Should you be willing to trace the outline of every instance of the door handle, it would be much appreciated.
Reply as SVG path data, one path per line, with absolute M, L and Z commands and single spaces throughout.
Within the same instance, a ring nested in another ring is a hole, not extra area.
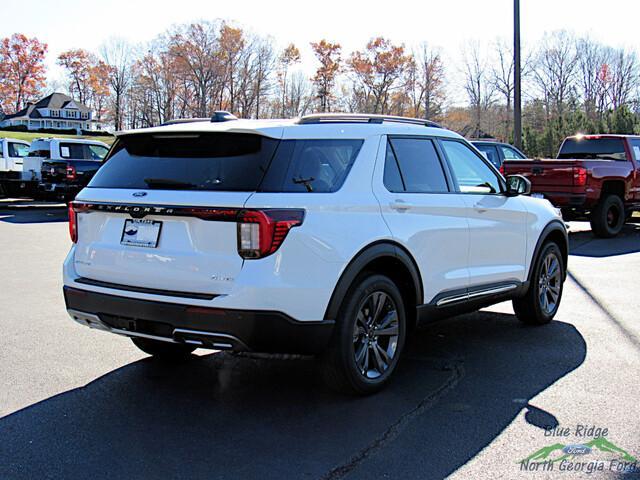
M 533 167 L 532 169 L 532 173 L 536 175 L 544 173 L 543 172 L 543 168 L 539 167 Z
M 403 211 L 412 208 L 413 205 L 403 200 L 397 199 L 390 203 L 390 207 L 395 210 Z

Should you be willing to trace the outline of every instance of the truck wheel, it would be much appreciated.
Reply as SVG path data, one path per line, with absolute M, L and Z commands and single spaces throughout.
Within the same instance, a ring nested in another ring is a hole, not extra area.
M 601 200 L 592 213 L 590 221 L 592 230 L 597 237 L 606 238 L 610 238 L 619 234 L 625 222 L 626 217 L 624 209 L 624 205 L 621 198 L 617 195 L 612 195 L 607 196 Z
M 526 324 L 533 325 L 541 325 L 549 323 L 555 315 L 559 307 L 562 295 L 564 275 L 564 268 L 561 251 L 556 243 L 548 242 L 542 249 L 536 261 L 528 291 L 523 297 L 512 300 L 514 310 L 519 320 Z
M 186 359 L 196 348 L 195 346 L 189 345 L 165 342 L 139 337 L 132 337 L 131 339 L 135 346 L 144 352 L 163 361 L 172 362 L 180 361 Z
M 344 393 L 364 395 L 374 393 L 387 384 L 396 367 L 404 345 L 406 330 L 406 316 L 402 297 L 396 285 L 387 276 L 375 274 L 360 277 L 346 296 L 337 316 L 333 334 L 329 346 L 321 358 L 321 375 L 330 388 Z

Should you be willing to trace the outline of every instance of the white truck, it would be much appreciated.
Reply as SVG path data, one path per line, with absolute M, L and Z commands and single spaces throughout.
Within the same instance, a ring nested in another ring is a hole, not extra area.
M 15 194 L 19 189 L 20 185 L 24 179 L 23 165 L 24 159 L 28 154 L 30 145 L 29 142 L 17 139 L 9 138 L 0 138 L 0 195 L 10 196 Z

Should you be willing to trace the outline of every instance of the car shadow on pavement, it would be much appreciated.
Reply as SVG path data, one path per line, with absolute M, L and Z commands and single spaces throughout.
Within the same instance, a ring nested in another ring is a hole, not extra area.
M 416 329 L 394 380 L 384 392 L 365 398 L 346 397 L 326 390 L 317 379 L 314 361 L 305 359 L 271 358 L 214 353 L 169 367 L 148 358 L 124 366 L 97 379 L 87 385 L 49 398 L 0 419 L 0 478 L 92 478 L 190 478 L 260 479 L 305 478 L 442 478 L 465 464 L 501 433 L 534 396 L 582 364 L 586 354 L 586 343 L 574 326 L 559 320 L 538 329 L 523 326 L 511 315 L 481 311 Z M 532 425 L 544 428 L 545 418 L 555 419 L 551 411 L 546 417 L 537 412 Z
M 4 222 L 16 224 L 29 224 L 40 223 L 63 222 L 68 222 L 68 215 L 66 207 L 48 208 L 39 208 L 35 209 L 29 208 L 13 208 L 9 209 L 0 207 L 0 222 Z
M 626 223 L 619 235 L 613 238 L 604 239 L 595 237 L 591 231 L 569 232 L 569 245 L 570 255 L 601 258 L 605 257 L 635 253 L 640 251 L 640 224 L 636 223 Z

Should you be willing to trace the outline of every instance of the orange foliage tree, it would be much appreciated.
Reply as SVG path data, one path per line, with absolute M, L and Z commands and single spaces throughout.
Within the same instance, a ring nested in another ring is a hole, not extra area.
M 365 96 L 364 108 L 371 113 L 388 113 L 390 100 L 390 95 L 394 89 L 400 87 L 399 83 L 412 58 L 405 54 L 404 46 L 393 45 L 390 41 L 381 37 L 377 37 L 368 42 L 364 50 L 354 52 L 348 61 L 349 68 L 362 88 Z
M 47 50 L 47 44 L 41 42 L 36 38 L 29 38 L 22 34 L 15 34 L 10 37 L 5 38 L 0 41 L 0 108 L 6 112 L 17 111 L 25 107 L 26 103 L 36 99 L 45 84 L 45 71 L 44 60 Z
M 335 85 L 336 77 L 340 71 L 341 67 L 341 45 L 337 43 L 331 43 L 323 39 L 319 42 L 312 42 L 311 46 L 320 64 L 312 80 L 316 87 L 316 92 L 319 103 L 319 109 L 323 112 L 330 111 L 330 102 L 333 96 L 332 93 Z

